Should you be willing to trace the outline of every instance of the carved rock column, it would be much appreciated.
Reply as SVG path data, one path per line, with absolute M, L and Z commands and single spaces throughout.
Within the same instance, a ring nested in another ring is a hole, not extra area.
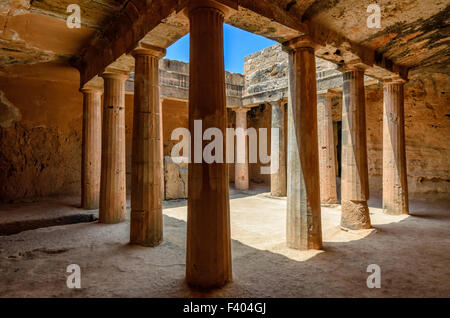
M 383 212 L 390 214 L 409 214 L 408 201 L 407 171 L 406 162 L 404 119 L 404 81 L 385 81 L 384 84 L 383 148 Z
M 271 128 L 279 129 L 278 130 L 279 133 L 278 138 L 271 138 L 271 165 L 273 165 L 272 171 L 277 171 L 271 174 L 271 181 L 270 185 L 271 195 L 278 197 L 285 197 L 287 192 L 286 185 L 286 161 L 285 128 L 285 119 L 284 121 L 285 113 L 281 101 L 278 101 L 270 103 L 272 111 L 271 112 Z M 278 167 L 274 167 L 276 166 L 274 159 L 276 155 L 278 163 Z M 272 151 L 278 148 L 278 154 Z
M 287 247 L 303 250 L 308 249 L 322 249 L 321 217 L 318 152 L 317 117 L 316 76 L 316 68 L 313 44 L 307 40 L 298 39 L 288 43 L 289 51 L 289 90 L 288 119 L 288 149 L 287 190 Z
M 203 131 L 209 128 L 217 128 L 221 130 L 222 136 L 226 136 L 227 119 L 225 85 L 224 53 L 223 36 L 224 7 L 215 1 L 207 0 L 203 1 L 191 1 L 187 11 L 190 23 L 190 75 L 189 98 L 189 128 L 191 132 L 192 157 L 188 167 L 188 208 L 187 231 L 186 268 L 186 280 L 189 285 L 202 288 L 210 288 L 222 286 L 232 279 L 229 199 L 228 168 L 225 157 L 226 147 L 224 142 L 224 149 L 222 163 L 206 163 L 203 158 L 195 158 L 194 139 L 194 120 L 202 120 Z M 200 160 L 200 163 L 195 163 L 195 159 Z M 204 141 L 203 146 L 208 143 Z
M 365 100 L 364 81 L 364 70 L 359 68 L 354 67 L 352 68 L 347 68 L 344 72 L 342 116 L 342 163 L 341 190 L 342 195 L 341 206 L 341 227 L 355 230 L 360 229 L 366 229 L 371 227 L 369 212 L 367 202 L 369 198 L 368 171 L 367 157 L 366 134 Z
M 81 192 L 81 205 L 83 209 L 99 209 L 100 185 L 101 157 L 101 100 L 102 90 L 99 88 L 81 88 L 83 95 L 83 124 L 82 147 L 82 166 L 81 183 L 82 187 Z
M 333 95 L 329 93 L 322 95 L 318 100 L 318 126 L 319 148 L 319 158 L 320 180 L 320 189 L 321 203 L 330 204 L 337 204 L 336 165 L 336 151 L 334 139 L 334 131 L 332 118 L 331 105 Z
M 132 161 L 131 212 L 130 229 L 130 239 L 131 243 L 147 246 L 156 246 L 161 243 L 163 236 L 163 227 L 162 204 L 163 196 L 161 184 L 163 172 L 162 149 L 162 118 L 159 94 L 159 61 L 165 54 L 165 50 L 157 48 L 142 48 L 132 51 L 135 58 L 134 111 Z
M 103 120 L 102 129 L 101 178 L 100 194 L 99 223 L 118 223 L 124 221 L 126 216 L 126 178 L 125 155 L 125 82 L 127 75 L 120 73 L 114 73 L 109 72 L 101 74 L 104 80 Z
M 235 188 L 239 190 L 249 190 L 249 174 L 248 155 L 247 151 L 248 147 L 247 137 L 248 136 L 244 135 L 243 140 L 239 141 L 237 135 L 236 150 L 235 171 Z M 236 129 L 242 129 L 245 135 L 247 129 L 247 113 L 249 109 L 245 108 L 234 108 L 236 115 Z

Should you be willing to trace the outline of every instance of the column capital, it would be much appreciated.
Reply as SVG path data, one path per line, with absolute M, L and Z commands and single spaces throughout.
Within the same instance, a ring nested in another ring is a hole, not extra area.
M 85 93 L 97 93 L 102 94 L 103 92 L 103 87 L 87 85 L 85 84 L 81 89 L 80 87 L 80 92 Z
M 231 108 L 231 110 L 237 113 L 247 112 L 251 109 L 247 107 L 233 107 L 235 108 Z
M 341 72 L 358 71 L 366 72 L 365 71 L 367 67 L 368 66 L 364 65 L 359 59 L 357 60 L 351 61 L 343 64 L 338 67 L 337 70 Z
M 106 69 L 104 73 L 100 74 L 103 79 L 114 79 L 121 80 L 125 81 L 128 77 L 129 76 L 129 72 L 117 70 L 110 70 Z
M 157 58 L 160 59 L 166 55 L 166 49 L 150 45 L 148 45 L 140 44 L 139 46 L 134 49 L 131 53 L 131 55 L 135 58 L 138 56 L 152 56 Z
M 318 44 L 314 43 L 310 37 L 306 35 L 302 35 L 304 36 L 301 36 L 283 43 L 283 50 L 286 52 L 294 51 L 304 49 L 311 49 L 315 51 L 315 50 L 319 48 Z
M 282 107 L 283 100 L 282 102 L 282 100 L 279 100 L 275 101 L 268 101 L 267 103 L 273 107 Z
M 98 90 L 102 93 L 103 93 L 104 81 L 102 77 L 97 75 L 96 76 L 82 86 L 80 87 L 79 91 L 83 93 L 94 92 L 92 91 Z
M 408 82 L 409 81 L 402 78 L 399 76 L 395 76 L 391 77 L 382 79 L 382 81 L 383 85 L 396 84 L 404 84 Z
M 230 16 L 234 12 L 238 10 L 238 5 L 237 0 L 185 0 L 183 12 L 188 18 L 193 10 L 200 8 L 208 8 L 217 10 L 222 13 L 223 16 L 226 17 Z

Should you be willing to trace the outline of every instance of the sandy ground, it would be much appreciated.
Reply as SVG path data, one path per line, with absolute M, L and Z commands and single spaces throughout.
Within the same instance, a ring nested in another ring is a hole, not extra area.
M 285 218 L 286 200 L 272 198 L 259 189 L 245 193 L 232 191 L 231 204 L 232 251 L 233 259 L 233 281 L 224 288 L 205 292 L 190 289 L 184 281 L 185 265 L 186 200 L 164 202 L 164 242 L 155 249 L 129 245 L 129 221 L 115 225 L 103 225 L 96 222 L 40 228 L 8 236 L 0 236 L 0 297 L 291 297 L 450 297 L 450 204 L 411 202 L 411 216 L 388 216 L 381 213 L 379 199 L 370 201 L 373 230 L 345 232 L 339 229 L 340 207 L 322 207 L 323 251 L 298 251 L 285 247 Z M 16 212 L 16 219 L 29 219 L 50 211 L 49 215 L 85 213 L 77 208 L 79 197 L 58 197 L 35 203 L 4 205 L 0 206 L 0 221 L 11 221 L 11 214 Z M 81 269 L 81 289 L 67 289 L 66 282 L 68 275 L 66 269 L 69 264 L 78 264 Z M 366 271 L 369 263 L 381 266 L 381 289 L 369 289 L 365 283 L 369 275 Z

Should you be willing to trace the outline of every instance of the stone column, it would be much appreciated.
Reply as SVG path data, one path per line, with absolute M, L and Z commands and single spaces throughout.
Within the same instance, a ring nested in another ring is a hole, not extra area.
M 125 155 L 125 81 L 128 76 L 121 73 L 117 73 L 107 72 L 102 74 L 104 81 L 103 120 L 102 131 L 101 175 L 100 195 L 99 223 L 118 223 L 124 221 L 126 216 L 126 178 Z
M 100 88 L 85 88 L 81 89 L 83 96 L 83 120 L 82 143 L 82 148 L 81 201 L 81 208 L 89 210 L 99 208 L 100 186 L 101 154 L 101 96 L 102 92 Z
M 159 112 L 161 117 L 160 134 L 161 138 L 160 147 L 160 151 L 162 166 L 161 182 L 161 186 L 162 200 L 165 200 L 165 187 L 164 168 L 165 170 L 164 163 L 164 146 L 163 121 L 163 112 L 162 108 L 164 99 L 160 97 L 159 106 Z
M 336 167 L 336 155 L 334 137 L 334 133 L 331 108 L 333 95 L 329 93 L 322 95 L 318 100 L 318 127 L 319 149 L 319 159 L 320 181 L 320 191 L 321 203 L 326 204 L 337 204 Z
M 189 98 L 189 128 L 191 132 L 191 162 L 188 167 L 188 207 L 187 230 L 186 265 L 186 281 L 190 286 L 202 288 L 210 288 L 222 286 L 232 279 L 230 225 L 229 202 L 228 167 L 225 158 L 226 151 L 225 140 L 222 162 L 205 163 L 201 153 L 208 141 L 203 142 L 203 146 L 199 154 L 194 145 L 194 120 L 201 120 L 203 133 L 208 128 L 217 128 L 221 130 L 222 136 L 226 136 L 227 119 L 226 104 L 223 36 L 224 8 L 217 2 L 208 0 L 206 1 L 190 1 L 190 7 L 186 10 L 190 23 L 190 75 Z
M 289 51 L 289 90 L 288 119 L 288 153 L 287 186 L 287 247 L 303 250 L 308 249 L 322 249 L 320 192 L 319 179 L 317 120 L 316 75 L 316 66 L 313 45 L 309 40 L 297 39 L 288 43 Z
M 407 171 L 406 160 L 404 122 L 404 82 L 400 81 L 384 81 L 384 100 L 383 133 L 383 212 L 390 214 L 409 214 L 408 201 Z
M 342 130 L 342 145 L 341 200 L 341 227 L 354 230 L 359 229 L 366 229 L 371 227 L 369 212 L 367 202 L 369 198 L 366 134 L 365 102 L 364 81 L 364 70 L 356 67 L 344 69 L 343 80 Z
M 133 129 L 132 162 L 131 207 L 130 230 L 130 243 L 148 246 L 156 246 L 161 243 L 163 236 L 163 227 L 162 204 L 163 196 L 161 184 L 163 172 L 162 149 L 162 118 L 159 94 L 159 61 L 165 54 L 165 50 L 153 47 L 135 49 L 132 53 L 135 58 L 135 65 Z
M 277 171 L 271 174 L 271 181 L 270 186 L 272 196 L 281 197 L 286 196 L 286 157 L 285 136 L 284 117 L 285 113 L 280 100 L 270 103 L 272 111 L 271 122 L 271 128 L 278 129 L 279 133 L 278 138 L 271 138 L 271 171 Z M 279 166 L 277 168 L 274 159 L 276 155 Z M 278 148 L 278 153 L 274 153 L 274 150 Z
M 333 121 L 333 129 L 334 143 L 335 161 L 335 173 L 338 178 L 339 175 L 339 166 L 340 168 L 338 157 L 338 146 L 339 132 L 338 123 Z
M 247 136 L 246 137 L 247 127 L 247 115 L 248 109 L 244 108 L 236 108 L 232 110 L 234 110 L 236 114 L 236 129 L 241 128 L 244 132 L 244 136 L 241 141 L 237 134 L 236 145 L 235 176 L 235 188 L 239 190 L 249 190 L 249 176 L 248 155 L 247 151 L 248 147 Z

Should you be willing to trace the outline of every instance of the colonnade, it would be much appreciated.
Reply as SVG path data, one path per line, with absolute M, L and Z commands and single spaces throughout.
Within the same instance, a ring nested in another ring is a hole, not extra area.
M 271 193 L 275 196 L 287 196 L 287 245 L 296 249 L 322 249 L 321 216 L 321 203 L 337 203 L 335 149 L 330 94 L 317 103 L 316 84 L 315 45 L 305 36 L 284 44 L 289 56 L 289 93 L 287 113 L 280 102 L 271 102 L 272 126 L 281 130 L 279 138 L 271 141 L 272 147 L 279 146 L 278 158 L 281 168 L 271 176 Z M 99 208 L 99 222 L 104 223 L 118 223 L 126 219 L 125 147 L 125 81 L 128 74 L 119 71 L 109 70 L 101 75 L 104 80 L 103 103 L 103 123 L 100 118 L 101 92 L 98 88 L 83 87 L 84 97 L 82 184 L 82 207 L 88 209 Z M 136 61 L 133 135 L 130 243 L 156 247 L 163 239 L 162 204 L 162 119 L 158 77 L 158 62 L 165 54 L 164 49 L 155 47 L 140 47 L 132 53 Z M 186 262 L 186 280 L 192 286 L 205 288 L 220 287 L 232 279 L 229 194 L 229 177 L 225 156 L 221 162 L 207 163 L 202 159 L 189 163 Z M 202 120 L 202 129 L 219 128 L 225 137 L 227 124 L 223 35 L 224 17 L 231 9 L 214 0 L 192 1 L 185 11 L 190 23 L 190 49 L 189 128 L 193 133 L 195 120 Z M 347 65 L 344 72 L 342 119 L 342 227 L 353 229 L 367 228 L 371 226 L 367 203 L 369 198 L 364 91 L 364 69 Z M 388 214 L 408 213 L 403 104 L 403 82 L 390 80 L 384 83 L 383 158 L 383 208 Z M 236 188 L 246 190 L 249 186 L 249 170 L 247 162 L 236 164 L 235 175 Z M 237 127 L 247 129 L 247 110 L 237 110 L 236 115 Z M 287 139 L 284 135 L 284 116 L 287 116 Z M 191 149 L 192 156 L 196 156 L 196 149 Z

